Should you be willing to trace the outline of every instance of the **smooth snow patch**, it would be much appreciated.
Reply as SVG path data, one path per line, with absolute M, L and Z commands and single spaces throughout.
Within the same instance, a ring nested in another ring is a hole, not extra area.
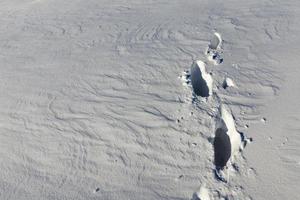
M 223 83 L 222 86 L 225 90 L 227 87 L 235 87 L 235 85 L 232 79 L 227 77 L 227 79 L 226 77 Z
M 211 95 L 212 94 L 212 90 L 213 80 L 210 74 L 206 72 L 206 67 L 204 62 L 200 60 L 197 61 L 192 64 L 191 69 L 191 80 L 193 88 L 195 94 L 202 97 L 207 97 Z
M 209 192 L 205 185 L 202 185 L 197 192 L 194 193 L 193 198 L 192 200 L 210 200 Z

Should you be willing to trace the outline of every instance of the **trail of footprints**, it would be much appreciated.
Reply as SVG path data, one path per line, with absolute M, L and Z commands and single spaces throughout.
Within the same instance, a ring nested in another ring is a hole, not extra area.
M 224 104 L 219 96 L 217 91 L 213 91 L 213 80 L 212 75 L 206 71 L 206 64 L 201 60 L 196 60 L 192 65 L 190 71 L 185 71 L 181 77 L 185 84 L 191 86 L 193 89 L 193 95 L 202 97 L 207 99 L 211 97 L 217 100 L 213 106 L 218 107 L 218 113 L 214 120 L 216 124 L 214 137 L 212 141 L 214 152 L 214 163 L 215 167 L 214 171 L 214 175 L 218 181 L 224 182 L 225 184 L 229 182 L 229 175 L 228 164 L 234 168 L 237 168 L 233 161 L 236 154 L 242 150 L 246 145 L 247 143 L 252 142 L 251 138 L 246 138 L 244 134 L 237 131 L 236 128 L 233 116 L 229 108 Z M 205 53 L 208 61 L 214 65 L 218 65 L 223 63 L 222 39 L 220 33 L 214 33 L 213 37 L 211 40 Z M 193 200 L 210 200 L 209 190 L 203 184 L 196 193 L 193 194 Z M 226 76 L 221 86 L 225 89 L 236 86 L 233 80 L 227 77 Z M 228 199 L 225 195 L 224 199 Z

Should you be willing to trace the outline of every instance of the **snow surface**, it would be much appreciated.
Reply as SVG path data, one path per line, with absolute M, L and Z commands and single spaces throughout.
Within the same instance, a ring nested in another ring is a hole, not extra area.
M 300 0 L 256 0 L 247 1 L 231 0 L 224 1 L 212 0 L 114 0 L 1 0 L 0 5 L 0 99 L 0 199 L 20 200 L 63 199 L 101 199 L 118 200 L 191 199 L 200 186 L 204 186 L 209 199 L 254 199 L 263 200 L 300 199 L 299 189 L 300 183 L 300 69 L 298 60 L 300 49 Z M 224 183 L 216 178 L 214 172 L 214 147 L 212 143 L 221 104 L 229 108 L 236 130 L 254 139 L 243 151 L 238 152 L 230 168 L 230 181 Z M 202 60 L 213 80 L 211 97 L 204 98 L 194 95 L 190 79 L 190 66 L 197 60 Z M 219 33 L 222 39 L 222 63 L 215 65 L 207 60 L 206 50 L 215 32 Z M 224 77 L 230 77 L 238 87 L 222 88 Z
M 192 200 L 210 200 L 209 192 L 205 185 L 206 184 L 202 185 L 199 189 L 199 191 L 195 192 Z
M 228 87 L 235 87 L 235 85 L 232 79 L 227 77 L 226 79 L 225 77 L 223 84 L 223 88 L 226 89 Z

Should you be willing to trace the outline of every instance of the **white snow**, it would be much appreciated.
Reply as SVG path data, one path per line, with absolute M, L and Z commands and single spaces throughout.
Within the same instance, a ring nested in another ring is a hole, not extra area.
M 221 48 L 222 42 L 221 34 L 217 32 L 215 32 L 212 39 L 211 39 L 210 43 L 209 48 L 213 50 L 219 50 Z
M 193 200 L 210 200 L 209 192 L 204 183 L 199 189 L 198 191 L 194 193 Z
M 210 43 L 207 48 L 205 52 L 207 59 L 215 65 L 219 65 L 219 64 L 223 63 L 223 58 L 222 45 L 222 41 L 221 34 L 216 32 L 213 34 L 213 38 L 211 39 Z
M 224 79 L 223 86 L 223 88 L 226 89 L 228 87 L 235 87 L 235 85 L 232 79 L 227 77 Z
M 300 116 L 300 70 L 298 57 L 300 50 L 300 0 L 256 0 L 247 1 L 229 0 L 225 1 L 207 0 L 158 0 L 0 0 L 0 200 L 101 199 L 118 200 L 122 199 L 157 200 L 191 199 L 199 183 L 205 183 L 205 189 L 200 190 L 201 198 L 260 200 L 300 199 L 299 189 L 300 181 Z M 214 167 L 214 148 L 211 137 L 216 133 L 216 121 L 220 122 L 230 138 L 230 146 L 235 158 L 230 164 L 230 182 L 225 183 L 218 180 L 213 172 Z M 254 140 L 236 155 L 240 144 L 239 132 Z M 207 89 L 209 98 L 194 95 L 192 86 Z M 224 77 L 229 77 L 238 87 L 223 89 Z M 213 47 L 214 62 L 208 62 L 209 56 L 204 52 L 208 46 Z

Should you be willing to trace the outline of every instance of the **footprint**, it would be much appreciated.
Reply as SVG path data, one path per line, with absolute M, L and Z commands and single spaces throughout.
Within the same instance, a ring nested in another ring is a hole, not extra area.
M 205 97 L 209 97 L 211 94 L 212 96 L 212 90 L 213 80 L 210 74 L 206 72 L 206 67 L 204 62 L 200 60 L 196 61 L 195 61 L 191 67 L 191 81 L 194 93 L 198 96 Z
M 216 167 L 217 170 L 221 169 L 222 170 L 226 165 L 231 156 L 231 144 L 230 139 L 228 134 L 227 136 L 226 130 L 222 129 L 223 128 L 218 128 L 215 133 L 215 136 L 213 144 L 214 148 L 214 163 Z
M 209 45 L 209 49 L 213 50 L 217 50 L 221 49 L 222 41 L 221 35 L 219 33 L 215 32 L 212 39 L 211 40 Z
M 224 130 L 229 137 L 230 138 L 231 148 L 231 154 L 234 154 L 239 151 L 240 147 L 242 143 L 242 139 L 240 134 L 236 129 L 234 119 L 229 109 L 225 105 L 221 105 L 219 109 L 219 118 L 217 122 L 217 129 L 220 128 Z
M 214 144 L 214 156 L 215 172 L 216 178 L 224 182 L 228 182 L 227 181 L 224 175 L 224 171 L 223 171 L 227 164 L 229 160 L 233 158 L 233 156 L 243 148 L 245 137 L 244 135 L 239 133 L 236 129 L 234 119 L 230 111 L 225 105 L 221 105 L 219 109 L 219 114 L 217 122 L 214 141 L 213 146 Z
M 216 32 L 215 32 L 212 39 L 211 40 L 209 45 L 208 46 L 206 53 L 208 60 L 213 62 L 216 65 L 223 63 L 222 52 L 222 39 L 220 34 Z

